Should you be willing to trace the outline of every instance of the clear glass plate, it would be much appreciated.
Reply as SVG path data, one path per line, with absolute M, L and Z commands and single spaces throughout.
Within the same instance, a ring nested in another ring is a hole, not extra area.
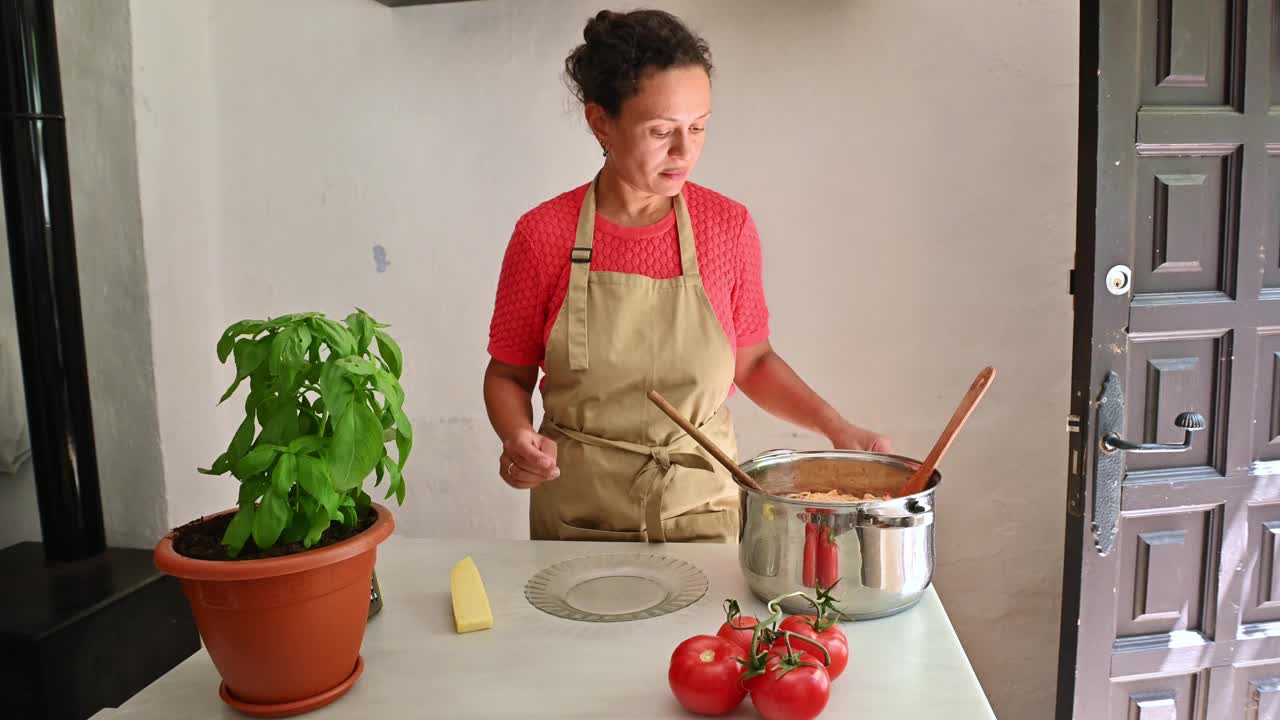
M 588 622 L 619 622 L 657 617 L 687 607 L 702 597 L 708 589 L 708 580 L 698 568 L 682 560 L 654 554 L 610 554 L 579 557 L 549 566 L 532 576 L 525 586 L 525 596 L 533 606 L 552 615 L 572 620 Z

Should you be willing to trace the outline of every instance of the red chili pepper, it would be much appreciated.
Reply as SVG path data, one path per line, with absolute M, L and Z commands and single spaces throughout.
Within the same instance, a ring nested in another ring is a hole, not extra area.
M 816 563 L 818 539 L 818 527 L 811 521 L 807 521 L 805 528 L 805 542 L 803 551 L 802 580 L 802 585 L 806 587 L 814 587 L 816 576 Z
M 839 578 L 839 564 L 838 547 L 835 543 L 830 526 L 824 525 L 821 529 L 816 560 L 817 579 L 822 588 L 831 588 Z

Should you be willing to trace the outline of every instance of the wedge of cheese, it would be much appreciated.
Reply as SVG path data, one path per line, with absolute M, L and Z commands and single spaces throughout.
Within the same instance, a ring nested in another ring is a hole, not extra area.
M 477 567 L 471 557 L 467 556 L 451 569 L 450 585 L 456 629 L 457 633 L 463 633 L 493 628 L 493 618 L 486 592 Z

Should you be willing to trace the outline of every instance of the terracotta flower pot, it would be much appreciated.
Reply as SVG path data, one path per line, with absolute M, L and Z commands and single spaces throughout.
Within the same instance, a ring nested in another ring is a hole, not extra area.
M 395 523 L 387 507 L 374 503 L 377 516 L 374 524 L 359 534 L 332 545 L 282 557 L 234 561 L 199 560 L 181 555 L 173 549 L 174 530 L 159 542 L 154 552 L 157 569 L 180 579 L 205 647 L 223 680 L 220 695 L 226 703 L 247 714 L 262 717 L 285 717 L 313 710 L 340 698 L 354 683 L 364 666 L 359 654 L 365 630 L 370 599 L 371 578 L 377 546 L 391 534 Z

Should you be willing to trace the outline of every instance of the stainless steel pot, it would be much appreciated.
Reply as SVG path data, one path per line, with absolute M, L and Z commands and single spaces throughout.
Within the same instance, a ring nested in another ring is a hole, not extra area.
M 935 470 L 925 491 L 910 496 L 853 502 L 826 502 L 777 497 L 790 492 L 835 490 L 851 494 L 897 492 L 921 463 L 902 457 L 851 451 L 779 451 L 765 453 L 740 464 L 771 496 L 741 487 L 742 527 L 739 548 L 740 564 L 752 592 L 763 601 L 800 590 L 814 597 L 816 584 L 826 587 L 835 582 L 831 595 L 838 610 L 855 619 L 871 619 L 897 614 L 915 605 L 931 582 L 934 568 L 934 492 L 942 477 Z M 797 596 L 780 602 L 786 613 L 812 613 L 813 607 Z

